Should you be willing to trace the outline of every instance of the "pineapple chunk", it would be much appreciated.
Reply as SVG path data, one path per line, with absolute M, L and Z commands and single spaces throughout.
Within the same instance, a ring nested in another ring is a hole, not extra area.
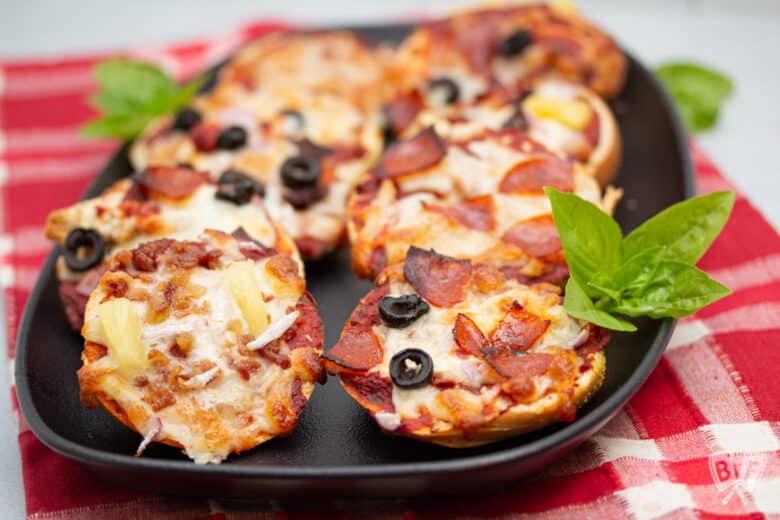
M 545 98 L 535 95 L 530 95 L 523 102 L 523 107 L 538 117 L 545 119 L 553 119 L 570 128 L 577 130 L 581 130 L 585 128 L 590 121 L 592 114 L 591 108 L 586 102 L 579 100 L 560 100 Z
M 552 10 L 557 13 L 566 16 L 576 15 L 579 12 L 578 7 L 576 0 L 553 0 L 549 5 Z
M 228 288 L 233 298 L 239 307 L 252 335 L 256 336 L 262 333 L 268 325 L 268 314 L 261 290 L 258 285 L 254 272 L 254 262 L 248 260 L 234 263 L 225 268 L 224 273 Z
M 97 315 L 103 329 L 103 334 L 107 341 L 107 346 L 111 355 L 118 363 L 118 370 L 120 374 L 129 377 L 145 368 L 147 364 L 147 349 L 141 340 L 141 319 L 132 302 L 126 298 L 118 298 L 99 304 L 96 310 Z

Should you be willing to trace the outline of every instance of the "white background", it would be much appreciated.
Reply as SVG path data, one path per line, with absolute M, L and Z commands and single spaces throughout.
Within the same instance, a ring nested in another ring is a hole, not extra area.
M 579 5 L 585 13 L 615 35 L 622 45 L 649 66 L 671 59 L 693 59 L 726 72 L 736 83 L 736 93 L 726 106 L 717 129 L 698 138 L 701 144 L 742 192 L 748 195 L 776 226 L 780 227 L 780 175 L 778 171 L 780 106 L 780 0 L 735 0 L 582 0 Z M 0 0 L 0 58 L 45 57 L 102 49 L 120 49 L 125 46 L 154 45 L 221 33 L 242 22 L 271 17 L 312 24 L 412 19 L 419 15 L 444 11 L 454 2 L 409 0 L 329 0 L 325 2 L 290 0 L 281 2 L 240 0 L 71 0 Z M 0 372 L 0 518 L 23 518 L 24 507 L 15 422 L 11 417 L 6 370 Z

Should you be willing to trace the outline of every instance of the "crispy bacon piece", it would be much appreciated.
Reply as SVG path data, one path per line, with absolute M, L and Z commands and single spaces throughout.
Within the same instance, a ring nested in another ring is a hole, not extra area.
M 459 313 L 456 318 L 453 333 L 454 339 L 459 350 L 481 358 L 486 351 L 491 347 L 487 339 L 474 321 L 465 314 Z
M 202 173 L 188 168 L 172 166 L 154 166 L 146 169 L 133 175 L 133 181 L 147 190 L 155 192 L 163 196 L 173 199 L 182 199 L 189 196 L 202 184 L 206 181 L 206 176 Z
M 380 159 L 377 166 L 377 173 L 382 178 L 389 178 L 423 170 L 436 164 L 443 159 L 446 154 L 446 145 L 436 133 L 433 127 L 429 127 L 411 138 L 396 142 L 389 147 Z
M 528 255 L 538 258 L 545 258 L 561 251 L 562 246 L 553 220 L 551 215 L 544 215 L 520 222 L 514 225 L 506 231 L 501 240 L 519 247 Z
M 509 378 L 532 378 L 544 374 L 551 365 L 555 357 L 553 354 L 545 353 L 530 353 L 530 354 L 507 351 L 494 350 L 486 358 L 488 362 L 496 371 L 499 375 Z
M 504 176 L 499 186 L 499 191 L 505 193 L 542 193 L 545 186 L 550 186 L 560 191 L 572 192 L 574 188 L 573 172 L 571 166 L 561 159 L 551 156 L 539 157 L 523 161 L 512 166 Z
M 424 107 L 424 102 L 421 96 L 417 90 L 413 90 L 400 95 L 384 107 L 384 113 L 387 125 L 392 132 L 396 135 L 401 135 L 412 123 L 415 119 L 417 115 Z
M 487 231 L 493 229 L 496 224 L 494 216 L 494 207 L 493 200 L 491 195 L 484 195 L 447 206 L 437 205 L 426 205 L 425 209 L 441 214 L 450 219 L 466 227 L 481 231 Z
M 412 246 L 408 250 L 404 265 L 404 273 L 406 278 L 419 294 L 432 304 L 441 307 L 452 307 L 464 299 L 468 282 L 471 274 L 472 266 L 470 261 L 458 259 L 441 255 L 432 250 L 425 250 Z
M 254 260 L 256 261 L 273 255 L 276 253 L 274 249 L 267 247 L 252 237 L 243 227 L 239 227 L 230 234 L 239 242 L 239 251 L 248 259 Z
M 383 349 L 371 328 L 382 320 L 378 310 L 378 301 L 389 292 L 386 284 L 369 292 L 361 301 L 351 315 L 338 342 L 321 355 L 324 360 L 329 371 L 333 373 L 363 371 L 369 370 L 381 361 L 383 356 Z
M 351 394 L 368 410 L 375 413 L 380 411 L 384 412 L 393 413 L 395 410 L 392 400 L 392 382 L 375 373 L 367 374 L 342 374 L 340 378 L 342 383 L 350 394 Z
M 531 348 L 534 344 L 545 332 L 549 326 L 550 322 L 524 310 L 523 306 L 519 302 L 515 301 L 507 313 L 501 320 L 490 336 L 490 343 L 492 348 L 504 351 L 524 352 Z

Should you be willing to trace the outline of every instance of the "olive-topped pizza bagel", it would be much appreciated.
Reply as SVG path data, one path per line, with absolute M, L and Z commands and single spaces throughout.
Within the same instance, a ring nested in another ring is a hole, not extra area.
M 134 164 L 140 169 L 153 165 L 174 166 L 183 162 L 207 173 L 215 182 L 236 173 L 254 180 L 266 208 L 294 240 L 305 259 L 317 259 L 341 244 L 346 239 L 346 198 L 376 154 L 361 146 L 325 146 L 303 137 L 292 138 L 273 134 L 270 127 L 257 123 L 253 114 L 247 110 L 233 107 L 219 111 L 203 112 L 201 121 L 191 127 L 179 121 L 185 112 L 156 121 L 136 143 L 131 152 Z M 372 147 L 376 149 L 380 144 L 378 134 Z
M 131 249 L 143 242 L 158 238 L 195 239 L 206 227 L 230 233 L 240 229 L 238 235 L 253 248 L 266 249 L 291 256 L 300 264 L 295 246 L 289 236 L 268 216 L 253 180 L 238 173 L 225 176 L 219 184 L 212 182 L 204 173 L 183 167 L 151 167 L 119 181 L 98 196 L 52 212 L 48 218 L 45 230 L 46 237 L 61 245 L 61 254 L 57 261 L 56 272 L 60 282 L 60 293 L 68 319 L 76 331 L 81 328 L 85 303 L 107 266 L 105 262 L 118 251 Z
M 404 89 L 435 93 L 451 102 L 469 103 L 496 89 L 522 90 L 531 86 L 538 80 L 553 77 L 583 84 L 605 98 L 616 97 L 624 84 L 627 67 L 627 60 L 611 37 L 584 19 L 572 7 L 538 2 L 527 4 L 475 8 L 422 24 L 402 43 L 396 56 L 395 67 L 404 72 L 400 76 Z
M 448 103 L 446 97 L 429 96 L 428 100 L 416 92 L 401 95 L 384 107 L 384 116 L 393 135 L 407 137 L 442 119 L 458 121 L 461 126 L 473 125 L 473 131 L 480 127 L 496 131 L 507 129 L 521 131 L 547 148 L 585 165 L 603 187 L 613 180 L 620 162 L 622 145 L 619 130 L 612 112 L 600 97 L 583 86 L 557 79 L 545 79 L 536 83 L 530 88 L 517 92 L 507 89 L 499 89 L 471 103 Z
M 85 339 L 82 368 L 78 372 L 82 401 L 89 406 L 101 405 L 117 419 L 143 436 L 138 455 L 153 441 L 180 447 L 195 463 L 219 463 L 230 454 L 244 452 L 276 436 L 290 434 L 316 383 L 325 381 L 319 357 L 323 344 L 323 333 L 316 306 L 292 257 L 252 246 L 221 231 L 207 230 L 195 241 L 157 240 L 115 254 L 88 301 L 82 333 Z
M 542 188 L 548 186 L 574 193 L 610 212 L 619 194 L 611 188 L 602 199 L 600 187 L 582 164 L 555 153 L 525 133 L 514 129 L 491 130 L 459 119 L 447 120 L 439 119 L 434 127 L 428 127 L 412 137 L 392 143 L 351 198 L 349 207 L 353 268 L 359 277 L 375 278 L 385 266 L 403 261 L 408 247 L 432 248 L 445 255 L 490 262 L 523 283 L 548 282 L 563 283 L 568 272 L 552 218 L 550 204 Z
M 391 266 L 377 280 L 378 286 L 362 299 L 348 320 L 337 343 L 322 354 L 328 371 L 339 376 L 343 388 L 372 415 L 382 430 L 451 447 L 469 447 L 513 436 L 560 421 L 573 421 L 577 409 L 601 386 L 605 371 L 604 347 L 609 339 L 608 331 L 569 316 L 563 309 L 560 288 L 544 283 L 529 288 L 488 265 L 445 256 L 412 246 L 403 264 Z

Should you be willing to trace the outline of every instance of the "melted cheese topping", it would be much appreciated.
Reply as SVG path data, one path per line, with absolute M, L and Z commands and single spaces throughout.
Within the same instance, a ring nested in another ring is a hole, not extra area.
M 144 399 L 146 387 L 136 385 L 138 375 L 146 377 L 151 385 L 158 381 L 159 373 L 152 367 L 130 375 L 122 371 L 117 358 L 109 354 L 85 366 L 92 372 L 108 371 L 92 391 L 103 392 L 126 410 L 136 430 L 143 433 L 145 425 L 153 416 L 161 421 L 162 428 L 155 438 L 172 440 L 183 445 L 184 452 L 197 463 L 218 463 L 232 452 L 247 449 L 247 438 L 257 444 L 283 431 L 272 415 L 274 399 L 289 389 L 295 372 L 258 355 L 250 358 L 260 365 L 251 371 L 247 381 L 236 368 L 238 332 L 248 333 L 249 327 L 220 269 L 195 268 L 191 270 L 188 286 L 198 288 L 201 295 L 190 300 L 190 308 L 206 308 L 207 312 L 190 312 L 178 316 L 173 312 L 161 323 L 152 323 L 144 318 L 140 336 L 145 348 L 167 354 L 179 334 L 191 336 L 191 346 L 185 358 L 168 356 L 168 366 L 178 366 L 182 374 L 189 373 L 203 362 L 214 366 L 208 370 L 216 376 L 207 378 L 204 385 L 182 384 L 175 394 L 176 402 L 157 411 Z M 261 292 L 253 296 L 265 299 L 270 324 L 284 319 L 303 294 L 303 284 L 282 282 L 269 274 L 266 266 L 271 259 L 267 258 L 256 262 L 250 272 Z M 105 345 L 108 340 L 97 319 L 96 309 L 107 296 L 100 286 L 89 299 L 83 332 L 85 340 Z M 181 271 L 166 267 L 141 278 L 134 278 L 131 288 L 154 292 L 157 285 L 171 280 L 172 276 Z M 232 245 L 222 257 L 222 266 L 244 258 Z M 150 309 L 147 298 L 131 302 L 139 316 L 146 316 Z M 290 356 L 291 350 L 283 341 L 279 353 Z M 285 291 L 279 292 L 279 283 L 284 283 Z M 321 349 L 323 345 L 312 345 L 312 348 Z

